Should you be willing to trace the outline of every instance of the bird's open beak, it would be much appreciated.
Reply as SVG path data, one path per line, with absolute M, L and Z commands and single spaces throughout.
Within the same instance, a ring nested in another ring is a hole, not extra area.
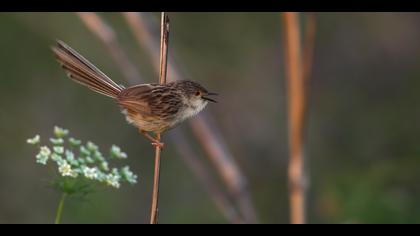
M 218 95 L 218 93 L 214 93 L 210 92 L 206 94 L 206 96 L 202 96 L 202 100 L 203 99 L 207 101 L 210 101 L 216 103 L 217 103 L 217 101 L 208 97 L 205 97 L 208 96 L 214 96 Z

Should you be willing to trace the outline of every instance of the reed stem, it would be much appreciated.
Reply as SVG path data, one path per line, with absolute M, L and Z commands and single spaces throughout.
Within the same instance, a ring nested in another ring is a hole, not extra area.
M 161 34 L 160 57 L 160 71 L 159 84 L 166 84 L 167 66 L 168 50 L 169 28 L 169 19 L 166 13 L 162 11 L 161 16 Z M 156 145 L 155 150 L 155 164 L 154 173 L 153 190 L 151 210 L 150 220 L 150 224 L 158 224 L 158 203 L 159 189 L 160 173 L 161 151 L 162 151 L 160 146 Z M 157 135 L 157 139 L 160 143 L 161 139 L 161 135 L 159 132 Z

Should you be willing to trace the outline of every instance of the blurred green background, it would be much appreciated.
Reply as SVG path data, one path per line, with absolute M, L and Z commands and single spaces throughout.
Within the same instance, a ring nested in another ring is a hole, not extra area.
M 420 13 L 318 13 L 316 43 L 310 89 L 306 144 L 310 184 L 308 208 L 308 223 L 420 223 L 420 173 L 418 169 L 420 150 L 420 128 L 418 124 L 420 116 Z M 103 148 L 116 144 L 129 154 L 129 165 L 139 176 L 139 183 L 134 186 L 123 186 L 120 190 L 100 189 L 83 202 L 70 199 L 64 209 L 63 223 L 148 223 L 153 169 L 153 151 L 148 141 L 139 135 L 135 128 L 129 126 L 112 100 L 92 92 L 67 79 L 49 50 L 55 39 L 61 39 L 84 55 L 118 83 L 127 84 L 106 49 L 74 13 L 1 13 L 0 102 L 0 223 L 53 223 L 59 195 L 45 185 L 52 175 L 48 169 L 35 163 L 35 150 L 24 141 L 36 133 L 45 138 L 51 135 L 53 126 L 58 125 L 69 129 L 75 137 L 93 141 Z M 287 180 L 288 153 L 283 26 L 280 13 L 169 13 L 171 20 L 170 53 L 188 77 L 221 94 L 218 104 L 208 106 L 204 113 L 211 113 L 237 163 L 247 178 L 260 223 L 289 223 Z M 169 139 L 164 137 L 166 147 L 163 153 L 160 200 L 160 223 L 227 223 L 194 176 L 182 161 Z M 119 40 L 147 82 L 156 82 L 157 78 L 146 50 L 139 47 L 120 13 L 99 13 L 115 29 Z M 186 131 L 200 158 L 214 174 L 214 169 L 192 136 L 188 126 L 184 124 L 177 128 Z M 148 14 L 158 20 L 159 14 Z

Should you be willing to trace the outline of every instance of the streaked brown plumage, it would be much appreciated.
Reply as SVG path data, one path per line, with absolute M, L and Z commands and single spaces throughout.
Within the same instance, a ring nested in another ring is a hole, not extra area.
M 56 57 L 71 79 L 87 87 L 96 92 L 115 99 L 123 111 L 126 116 L 127 121 L 135 126 L 149 139 L 156 145 L 162 146 L 162 144 L 146 132 L 161 133 L 174 127 L 183 121 L 193 116 L 201 111 L 207 105 L 208 101 L 217 102 L 207 96 L 217 94 L 208 92 L 206 89 L 196 82 L 186 80 L 168 83 L 164 85 L 154 84 L 142 84 L 126 88 L 117 84 L 91 63 L 73 49 L 61 41 L 57 41 L 57 47 L 51 47 Z

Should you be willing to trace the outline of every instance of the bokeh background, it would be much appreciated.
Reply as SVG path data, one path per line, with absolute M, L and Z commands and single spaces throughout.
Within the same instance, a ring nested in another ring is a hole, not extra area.
M 315 50 L 308 102 L 305 154 L 307 158 L 310 181 L 308 208 L 308 223 L 420 223 L 420 174 L 418 170 L 420 151 L 420 96 L 420 13 L 318 13 Z M 150 208 L 154 153 L 148 141 L 139 135 L 135 128 L 128 125 L 112 100 L 97 94 L 68 80 L 49 50 L 55 39 L 61 39 L 83 54 L 118 83 L 128 84 L 105 48 L 74 13 L 1 13 L 0 104 L 0 223 L 53 223 L 59 194 L 46 186 L 52 171 L 35 163 L 35 150 L 24 141 L 38 133 L 45 139 L 50 136 L 55 125 L 68 128 L 75 137 L 93 141 L 103 148 L 116 144 L 129 154 L 128 163 L 139 176 L 139 183 L 134 186 L 124 185 L 120 190 L 100 189 L 83 201 L 69 200 L 64 209 L 63 223 L 147 223 Z M 225 142 L 247 180 L 260 223 L 289 223 L 287 176 L 288 151 L 287 128 L 286 86 L 282 19 L 279 13 L 168 13 L 171 20 L 170 54 L 188 77 L 221 94 L 218 104 L 212 104 L 203 112 L 211 115 L 213 124 L 219 128 Z M 170 140 L 164 136 L 166 144 L 162 161 L 160 204 L 160 223 L 228 223 L 175 150 Z M 116 31 L 118 39 L 147 82 L 157 82 L 157 76 L 147 52 L 138 46 L 132 33 L 120 13 L 99 13 L 102 18 Z M 182 125 L 176 129 L 185 130 L 197 156 L 216 177 L 213 166 L 191 134 L 189 126 Z M 146 15 L 159 21 L 159 13 Z

